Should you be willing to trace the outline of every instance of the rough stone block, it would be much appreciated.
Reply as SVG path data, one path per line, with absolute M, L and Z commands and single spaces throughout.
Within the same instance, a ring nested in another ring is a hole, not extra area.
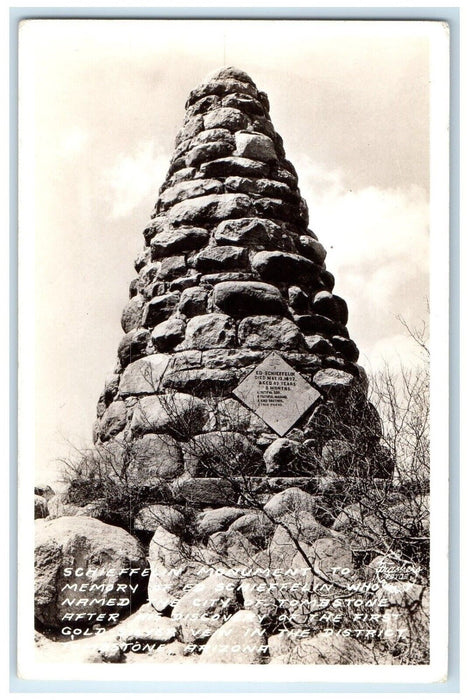
M 204 143 L 194 147 L 190 150 L 186 156 L 185 160 L 187 167 L 196 167 L 203 163 L 214 159 L 226 157 L 232 153 L 233 149 L 232 145 L 221 140 L 220 142 Z
M 193 317 L 189 320 L 186 330 L 185 344 L 186 348 L 205 349 L 219 347 L 230 347 L 234 346 L 236 338 L 236 331 L 234 322 L 228 315 L 217 313 L 213 313 Z
M 203 431 L 209 420 L 209 411 L 207 405 L 198 398 L 181 393 L 150 396 L 139 399 L 133 414 L 131 424 L 132 432 L 136 435 L 150 433 L 169 433 L 177 437 L 187 438 L 187 434 L 196 434 Z
M 150 484 L 160 479 L 167 480 L 171 480 L 181 475 L 183 471 L 183 459 L 180 444 L 173 438 L 169 435 L 164 434 L 160 435 L 148 433 L 133 441 L 132 446 L 132 468 L 136 471 L 139 482 L 143 484 L 147 483 Z
M 283 247 L 285 237 L 284 231 L 281 226 L 267 219 L 253 218 L 243 218 L 239 219 L 227 220 L 220 223 L 215 230 L 214 237 L 217 242 L 221 245 L 232 245 L 255 246 L 270 248 Z
M 167 320 L 157 325 L 153 330 L 151 335 L 152 341 L 156 349 L 160 352 L 168 352 L 184 340 L 186 326 L 183 320 L 179 318 L 172 317 Z
M 178 292 L 171 292 L 167 294 L 155 297 L 149 301 L 145 309 L 142 321 L 142 325 L 150 329 L 165 320 L 173 313 L 178 303 L 180 296 Z
M 118 347 L 118 356 L 122 367 L 125 368 L 130 363 L 140 358 L 145 354 L 147 345 L 150 340 L 150 335 L 148 331 L 144 329 L 135 329 L 130 331 L 123 337 Z
M 340 297 L 325 291 L 316 292 L 312 305 L 312 309 L 314 313 L 327 317 L 345 326 L 348 320 L 348 311 L 346 302 Z
M 285 318 L 270 316 L 251 316 L 243 319 L 240 323 L 238 329 L 238 339 L 240 344 L 246 347 L 255 348 L 262 348 L 284 350 L 300 350 L 305 348 L 305 343 L 304 338 L 296 325 L 291 321 Z
M 153 354 L 135 361 L 129 364 L 124 371 L 122 377 L 119 387 L 119 392 L 122 397 L 136 395 L 142 395 L 155 393 L 159 390 L 160 383 L 168 364 L 169 356 L 161 354 Z
M 174 205 L 168 213 L 168 217 L 171 223 L 176 225 L 215 222 L 229 218 L 235 218 L 245 216 L 251 214 L 252 206 L 250 198 L 245 195 L 239 194 L 222 194 L 220 195 L 212 195 L 190 199 Z
M 178 309 L 180 313 L 189 318 L 195 316 L 205 314 L 207 309 L 207 290 L 200 287 L 191 286 L 183 291 L 180 299 Z
M 235 317 L 241 317 L 254 314 L 281 314 L 286 312 L 286 304 L 278 289 L 271 285 L 260 282 L 221 282 L 215 286 L 214 291 L 213 299 L 216 306 L 227 313 Z
M 315 284 L 320 270 L 318 266 L 305 257 L 291 253 L 276 251 L 260 251 L 254 257 L 252 261 L 252 266 L 261 276 L 264 280 L 278 284 L 289 284 L 301 281 L 306 284 L 311 285 Z
M 205 130 L 216 128 L 224 128 L 232 132 L 246 127 L 248 123 L 248 119 L 247 116 L 237 109 L 225 107 L 213 110 L 204 115 L 203 120 L 203 126 Z
M 196 255 L 194 260 L 194 264 L 197 270 L 203 273 L 219 271 L 232 270 L 246 267 L 248 261 L 246 251 L 243 247 L 226 245 L 224 246 L 213 246 L 205 248 Z
M 241 131 L 237 131 L 235 136 L 236 144 L 236 153 L 238 156 L 245 157 L 260 161 L 267 162 L 277 159 L 277 155 L 275 150 L 275 146 L 271 139 L 263 134 L 259 133 L 252 133 Z
M 207 162 L 201 165 L 200 170 L 201 177 L 208 178 L 214 178 L 221 177 L 225 178 L 230 176 L 253 177 L 265 177 L 268 173 L 268 166 L 264 163 L 246 158 L 231 156 Z M 229 216 L 224 218 L 230 218 Z
M 170 229 L 152 238 L 151 243 L 152 254 L 154 258 L 158 258 L 170 255 L 199 249 L 207 243 L 209 236 L 208 231 L 204 228 L 190 227 L 181 227 L 177 229 Z

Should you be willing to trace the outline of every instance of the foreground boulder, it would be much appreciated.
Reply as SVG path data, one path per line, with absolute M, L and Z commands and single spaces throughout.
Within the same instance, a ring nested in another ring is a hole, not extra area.
M 69 617 L 64 620 L 64 615 L 86 613 L 90 627 L 97 622 L 103 627 L 118 621 L 113 614 L 120 619 L 126 616 L 144 596 L 147 578 L 145 569 L 147 565 L 143 550 L 138 541 L 123 529 L 106 524 L 93 518 L 72 517 L 60 517 L 50 521 L 39 521 L 36 525 L 35 556 L 35 617 L 47 627 L 58 628 L 77 620 Z

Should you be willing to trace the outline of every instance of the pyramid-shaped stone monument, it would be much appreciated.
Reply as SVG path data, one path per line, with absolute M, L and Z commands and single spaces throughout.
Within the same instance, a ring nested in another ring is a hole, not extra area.
M 189 94 L 184 123 L 177 136 L 174 153 L 149 222 L 143 233 L 145 246 L 134 264 L 138 275 L 130 284 L 130 299 L 122 314 L 123 337 L 118 348 L 118 363 L 99 400 L 94 442 L 100 447 L 116 443 L 129 447 L 135 477 L 151 489 L 154 502 L 194 504 L 204 508 L 238 502 L 246 483 L 259 494 L 271 494 L 296 485 L 313 494 L 321 478 L 390 478 L 393 466 L 381 442 L 381 424 L 376 411 L 367 399 L 367 377 L 357 362 L 359 353 L 347 330 L 348 312 L 346 302 L 334 293 L 334 277 L 325 267 L 326 250 L 309 227 L 308 208 L 299 191 L 297 175 L 270 120 L 268 98 L 244 71 L 226 67 L 214 74 Z

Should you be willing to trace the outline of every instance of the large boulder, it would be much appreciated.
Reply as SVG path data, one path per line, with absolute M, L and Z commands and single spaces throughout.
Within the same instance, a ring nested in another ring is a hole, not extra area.
M 186 348 L 205 349 L 219 347 L 233 347 L 236 339 L 236 332 L 235 325 L 232 318 L 227 315 L 218 313 L 213 313 L 193 317 L 189 321 L 186 329 L 185 344 Z
M 176 623 L 181 625 L 183 641 L 189 644 L 201 641 L 208 637 L 230 619 L 240 606 L 237 594 L 239 583 L 237 578 L 219 573 L 213 573 L 184 594 L 174 606 L 171 617 Z
M 122 377 L 119 387 L 119 394 L 124 397 L 134 395 L 152 394 L 157 392 L 160 386 L 160 383 L 169 361 L 169 356 L 158 353 L 137 360 L 129 364 L 124 371 Z
M 49 521 L 39 521 L 36 527 L 35 552 L 35 617 L 47 627 L 58 628 L 65 624 L 65 615 L 84 613 L 96 616 L 90 623 L 90 627 L 97 621 L 104 627 L 116 621 L 109 615 L 116 614 L 121 618 L 127 616 L 145 594 L 147 582 L 146 571 L 147 565 L 143 549 L 137 540 L 124 530 L 91 518 L 63 517 Z
M 290 320 L 273 316 L 250 316 L 243 319 L 239 324 L 238 333 L 239 343 L 245 347 L 256 348 L 263 348 L 283 350 L 298 351 L 304 349 L 305 345 L 305 341 L 303 336 L 296 325 Z
M 250 281 L 242 282 L 219 282 L 214 289 L 214 302 L 222 311 L 236 317 L 242 317 L 254 314 L 283 314 L 286 309 L 286 304 L 278 289 L 272 285 L 260 282 Z
M 134 440 L 132 444 L 132 468 L 138 473 L 138 479 L 145 483 L 157 479 L 161 479 L 170 480 L 180 475 L 184 468 L 181 448 L 179 442 L 167 434 L 153 434 L 149 433 L 144 435 L 139 439 Z
M 209 420 L 209 411 L 207 405 L 199 399 L 190 395 L 181 393 L 150 396 L 140 399 L 134 411 L 131 423 L 131 429 L 134 434 L 156 433 L 169 433 L 177 437 L 185 437 L 189 434 L 195 434 L 203 431 Z

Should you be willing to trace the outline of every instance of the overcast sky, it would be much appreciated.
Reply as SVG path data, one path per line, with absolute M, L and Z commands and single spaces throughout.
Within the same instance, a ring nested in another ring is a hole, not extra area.
M 336 277 L 335 292 L 346 299 L 350 310 L 349 332 L 361 351 L 360 363 L 378 370 L 384 361 L 415 363 L 419 356 L 396 317 L 400 313 L 412 327 L 426 319 L 428 291 L 429 109 L 429 45 L 424 23 L 249 21 L 41 21 L 25 23 L 20 36 L 20 110 L 23 96 L 22 143 L 29 145 L 22 164 L 32 179 L 35 200 L 28 203 L 28 212 L 34 213 L 34 230 L 22 230 L 22 237 L 36 241 L 36 414 L 37 468 L 43 479 L 53 473 L 55 460 L 68 451 L 66 440 L 81 446 L 89 444 L 96 403 L 106 374 L 114 368 L 118 343 L 122 335 L 120 316 L 134 272 L 132 262 L 143 246 L 142 233 L 167 170 L 176 134 L 182 124 L 186 96 L 212 70 L 231 64 L 247 72 L 270 99 L 272 122 L 284 141 L 286 154 L 298 170 L 300 190 L 309 205 L 310 225 L 328 251 L 327 267 Z

